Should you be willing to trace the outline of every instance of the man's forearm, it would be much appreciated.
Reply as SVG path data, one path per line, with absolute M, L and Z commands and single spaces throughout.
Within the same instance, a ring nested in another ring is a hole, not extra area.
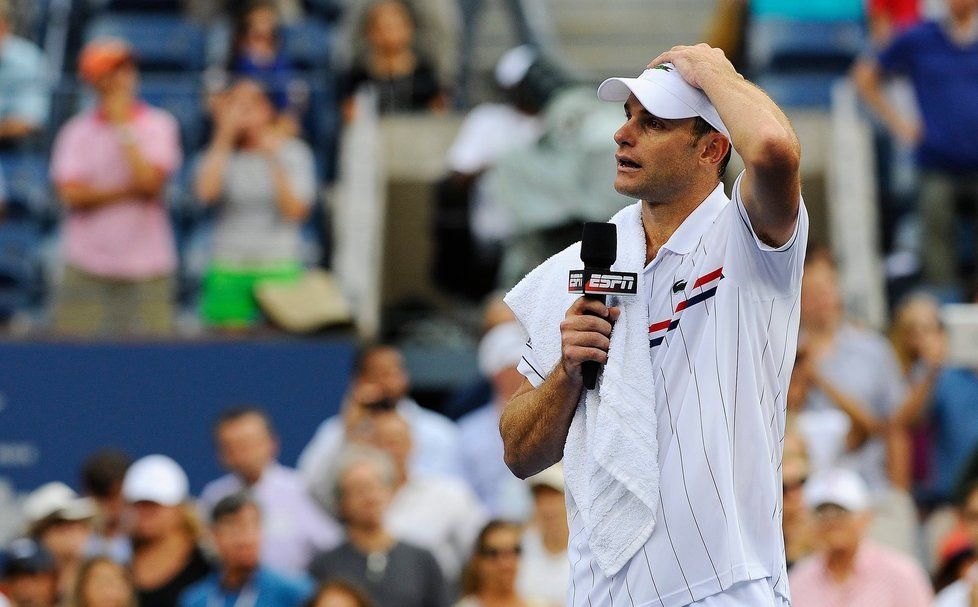
M 556 463 L 561 460 L 570 425 L 579 402 L 583 387 L 581 379 L 569 377 L 560 363 L 538 388 L 519 391 L 507 404 L 500 418 L 500 430 L 505 450 L 504 458 L 507 465 L 517 477 L 526 478 Z
M 703 90 L 712 102 L 731 135 L 731 142 L 747 166 L 756 165 L 765 165 L 778 160 L 776 156 L 789 152 L 800 155 L 800 145 L 794 130 L 785 114 L 765 92 L 738 74 L 717 73 L 713 78 L 704 78 L 702 84 Z
M 67 207 L 73 210 L 86 210 L 112 204 L 125 200 L 131 200 L 135 194 L 130 188 L 108 189 L 98 189 L 83 185 L 67 185 L 59 187 L 59 194 Z

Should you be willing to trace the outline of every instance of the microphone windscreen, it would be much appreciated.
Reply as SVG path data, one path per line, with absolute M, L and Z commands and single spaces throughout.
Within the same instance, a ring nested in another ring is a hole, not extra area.
M 592 267 L 609 268 L 615 261 L 617 253 L 617 236 L 616 227 L 613 223 L 593 222 L 585 222 L 583 228 L 581 250 L 581 258 L 586 267 Z

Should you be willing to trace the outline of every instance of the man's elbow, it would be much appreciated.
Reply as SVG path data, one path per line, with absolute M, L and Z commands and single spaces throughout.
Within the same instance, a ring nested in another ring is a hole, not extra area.
M 783 128 L 772 127 L 758 134 L 757 139 L 749 154 L 743 159 L 746 165 L 764 172 L 776 172 L 790 174 L 796 173 L 800 169 L 801 155 L 799 142 L 795 136 Z

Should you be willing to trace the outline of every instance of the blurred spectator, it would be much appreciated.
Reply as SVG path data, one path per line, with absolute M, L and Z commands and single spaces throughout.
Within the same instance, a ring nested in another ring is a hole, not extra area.
M 27 136 L 38 132 L 48 123 L 53 82 L 49 75 L 46 60 L 40 48 L 32 42 L 13 34 L 12 9 L 9 0 L 0 0 L 0 146 L 15 143 Z
M 309 602 L 307 607 L 374 607 L 368 596 L 361 590 L 351 583 L 341 580 L 334 580 L 321 586 L 314 597 Z
M 888 44 L 895 35 L 917 24 L 921 17 L 921 0 L 869 0 L 867 5 L 868 21 L 870 37 L 876 47 L 882 47 Z
M 396 347 L 388 345 L 367 345 L 358 355 L 353 372 L 353 384 L 340 415 L 330 417 L 318 427 L 314 436 L 299 456 L 298 467 L 310 486 L 315 488 L 323 477 L 322 472 L 331 467 L 342 448 L 345 436 L 358 434 L 365 423 L 369 426 L 369 417 L 395 408 L 411 426 L 412 441 L 415 446 L 411 466 L 417 472 L 460 476 L 458 432 L 455 424 L 443 416 L 420 406 L 409 396 L 410 380 L 404 365 L 403 356 Z
M 562 465 L 559 463 L 525 480 L 532 490 L 534 502 L 534 513 L 524 533 L 522 543 L 523 552 L 517 583 L 520 595 L 538 597 L 552 607 L 560 607 L 565 604 L 570 577 L 570 570 L 567 552 L 569 531 L 568 527 Z
M 501 410 L 522 384 L 523 376 L 517 369 L 526 339 L 520 325 L 512 320 L 490 330 L 481 340 L 478 353 L 480 373 L 491 382 L 493 389 L 492 400 L 480 408 L 460 418 L 458 422 L 462 462 L 466 479 L 488 511 L 490 516 L 516 520 L 525 520 L 530 511 L 529 496 L 525 484 L 513 475 L 503 460 L 503 443 L 498 429 Z
M 242 491 L 223 498 L 214 507 L 210 515 L 212 536 L 220 561 L 220 569 L 187 589 L 180 598 L 180 607 L 212 607 L 216 604 L 224 605 L 249 604 L 264 607 L 300 607 L 308 600 L 313 590 L 310 580 L 304 578 L 288 578 L 260 564 L 259 559 L 262 540 L 262 515 L 256 502 Z
M 950 585 L 939 593 L 935 601 L 935 607 L 972 607 L 978 603 L 978 565 L 972 564 L 960 579 Z M 960 502 L 958 514 L 972 546 L 978 546 L 978 483 L 972 483 Z
M 454 607 L 489 607 L 495 605 L 520 605 L 524 607 L 543 607 L 548 604 L 538 599 L 525 599 L 522 590 L 518 590 L 516 582 L 520 571 L 522 549 L 521 540 L 522 530 L 518 524 L 499 520 L 492 520 L 480 531 L 463 577 L 462 598 Z
M 24 502 L 23 507 L 28 526 L 28 535 L 46 549 L 54 559 L 59 593 L 63 596 L 69 595 L 74 587 L 78 572 L 85 558 L 85 547 L 92 531 L 92 520 L 97 511 L 91 499 L 79 497 L 74 490 L 59 482 L 52 482 L 41 486 L 28 495 Z
M 461 22 L 458 0 L 403 0 L 409 11 L 415 31 L 413 46 L 419 56 L 430 60 L 438 81 L 447 88 L 451 88 L 458 75 Z M 371 51 L 371 42 L 364 33 L 370 12 L 379 0 L 344 0 L 338 39 L 334 48 L 337 54 L 337 65 L 342 72 L 354 65 L 363 64 Z
M 971 209 L 978 207 L 978 140 L 971 135 L 978 130 L 978 105 L 970 102 L 978 88 L 978 4 L 973 0 L 946 0 L 949 17 L 944 22 L 927 21 L 898 34 L 876 57 L 865 57 L 858 62 L 853 71 L 854 83 L 865 101 L 898 139 L 917 148 L 917 163 L 921 170 L 918 209 L 921 221 L 922 239 L 919 246 L 925 283 L 950 290 L 959 290 L 963 284 L 958 262 L 957 229 L 958 205 L 966 201 Z M 913 85 L 923 124 L 893 106 L 883 92 L 882 77 L 890 74 L 907 76 Z M 976 255 L 972 252 L 968 258 L 973 261 Z
M 20 538 L 10 542 L 4 551 L 3 582 L 12 607 L 54 607 L 58 602 L 58 596 L 55 560 L 46 549 L 32 539 Z
M 785 546 L 786 562 L 789 572 L 794 564 L 814 551 L 816 540 L 814 525 L 811 513 L 804 501 L 804 490 L 809 474 L 807 455 L 803 439 L 794 431 L 786 430 L 782 461 L 783 507 L 782 522 Z
M 486 519 L 485 512 L 470 488 L 459 479 L 436 475 L 413 474 L 409 468 L 412 443 L 410 428 L 405 420 L 395 411 L 373 417 L 370 438 L 373 444 L 390 455 L 395 467 L 394 496 L 385 515 L 385 525 L 394 536 L 411 544 L 430 550 L 440 564 L 446 580 L 450 582 L 456 581 L 478 533 Z
M 378 0 L 367 10 L 361 34 L 368 42 L 367 56 L 357 59 L 345 78 L 340 93 L 344 120 L 351 121 L 356 111 L 354 96 L 363 85 L 372 83 L 378 95 L 379 111 L 383 114 L 429 110 L 443 110 L 447 105 L 447 96 L 432 65 L 414 50 L 415 22 L 408 7 L 399 0 Z
M 799 429 L 806 440 L 814 473 L 842 462 L 860 472 L 874 493 L 888 488 L 885 442 L 882 437 L 885 424 L 899 405 L 905 393 L 904 385 L 892 347 L 879 335 L 852 325 L 845 320 L 836 267 L 827 250 L 813 247 L 806 258 L 801 300 L 801 334 L 795 369 L 804 399 L 804 410 L 799 416 Z
M 544 130 L 540 114 L 545 98 L 539 94 L 537 73 L 533 66 L 539 63 L 539 52 L 528 46 L 521 46 L 506 52 L 496 65 L 495 79 L 507 103 L 482 103 L 471 110 L 466 116 L 447 156 L 449 174 L 438 186 L 437 197 L 435 271 L 439 286 L 446 290 L 478 299 L 494 288 L 499 261 L 498 241 L 506 232 L 506 226 L 499 225 L 500 217 L 481 184 L 481 176 L 509 151 L 527 147 L 537 142 Z
M 974 423 L 978 405 L 978 370 L 964 367 L 936 366 L 928 370 L 919 384 L 902 406 L 895 421 L 903 427 L 911 427 L 924 421 L 929 421 L 933 438 L 934 459 L 933 478 L 926 485 L 931 498 L 938 501 L 946 501 L 951 498 L 957 481 L 965 471 L 969 456 L 978 446 L 978 424 Z M 937 357 L 943 351 L 938 349 Z
M 84 460 L 81 471 L 81 481 L 83 492 L 94 501 L 97 511 L 93 533 L 90 537 L 85 552 L 90 555 L 105 555 L 120 563 L 128 563 L 131 557 L 132 549 L 123 524 L 125 501 L 122 495 L 122 484 L 125 474 L 132 462 L 131 457 L 124 452 L 112 449 L 104 449 L 94 453 Z
M 55 302 L 55 327 L 61 332 L 80 335 L 165 334 L 171 330 L 173 318 L 173 275 L 177 262 L 174 237 L 162 196 L 169 176 L 178 168 L 181 160 L 178 123 L 170 114 L 142 103 L 137 96 L 137 70 L 129 46 L 118 39 L 98 39 L 86 45 L 79 60 L 80 77 L 94 87 L 98 106 L 73 118 L 59 131 L 52 154 L 51 173 L 67 212 L 63 232 L 65 269 Z
M 119 563 L 107 557 L 99 556 L 85 562 L 80 570 L 76 585 L 72 596 L 71 607 L 137 607 L 136 594 L 131 575 L 126 566 Z
M 236 18 L 227 69 L 230 74 L 259 82 L 265 90 L 275 109 L 274 126 L 285 136 L 294 136 L 299 133 L 300 105 L 307 102 L 308 86 L 298 79 L 293 66 L 282 50 L 280 16 L 274 0 L 251 0 Z
M 123 484 L 123 495 L 132 508 L 133 523 L 131 533 L 133 545 L 132 571 L 140 607 L 175 607 L 182 591 L 211 572 L 211 567 L 198 544 L 203 531 L 193 509 L 187 504 L 189 487 L 186 474 L 176 462 L 164 455 L 150 455 L 137 460 L 127 471 Z
M 305 572 L 313 555 L 318 552 L 332 548 L 339 544 L 342 532 L 338 525 L 324 514 L 311 497 L 304 481 L 297 472 L 278 463 L 279 444 L 266 412 L 252 407 L 241 407 L 225 410 L 218 419 L 214 432 L 219 458 L 229 474 L 207 484 L 202 491 L 199 502 L 201 510 L 209 514 L 223 498 L 247 489 L 263 514 L 262 565 L 284 572 Z
M 302 140 L 281 135 L 276 128 L 276 112 L 259 82 L 241 79 L 219 98 L 214 114 L 217 127 L 198 167 L 195 186 L 196 196 L 206 205 L 221 204 L 215 230 L 212 259 L 204 280 L 201 312 L 209 325 L 230 329 L 240 329 L 254 325 L 261 315 L 253 291 L 258 283 L 266 281 L 297 281 L 302 273 L 300 224 L 308 216 L 316 194 L 313 153 Z
M 869 510 L 870 496 L 864 483 L 856 473 L 843 469 L 831 469 L 813 477 L 806 485 L 805 494 L 808 505 L 814 510 L 817 530 L 822 546 L 820 552 L 795 564 L 789 577 L 793 606 L 798 607 L 852 607 L 856 606 L 891 607 L 929 607 L 934 596 L 924 572 L 910 557 L 876 544 L 865 537 L 871 520 Z
M 791 389 L 804 403 L 803 410 L 795 416 L 795 426 L 806 442 L 811 470 L 815 474 L 829 467 L 840 466 L 857 471 L 867 483 L 874 497 L 875 515 L 871 537 L 908 554 L 913 554 L 916 538 L 916 513 L 909 494 L 892 486 L 889 480 L 890 458 L 896 455 L 887 451 L 887 432 L 889 421 L 907 393 L 892 346 L 882 336 L 850 324 L 845 319 L 834 261 L 826 249 L 812 247 L 806 257 L 801 298 L 801 328 Z
M 919 413 L 929 399 L 944 363 L 947 347 L 937 299 L 927 293 L 916 293 L 908 296 L 896 306 L 890 331 L 890 340 L 896 353 L 904 379 L 909 387 L 906 397 L 893 417 L 890 433 L 890 450 L 895 454 L 891 461 L 890 478 L 896 486 L 909 490 L 914 482 L 925 480 L 930 471 L 929 460 L 931 447 L 930 434 L 926 428 L 913 427 L 919 419 Z
M 343 579 L 364 589 L 378 606 L 417 607 L 444 607 L 448 605 L 446 589 L 439 565 L 430 552 L 397 540 L 385 527 L 385 515 L 393 495 L 396 472 L 393 464 L 385 453 L 367 447 L 352 446 L 338 458 L 333 479 L 338 518 L 344 523 L 348 540 L 339 547 L 316 557 L 310 567 L 311 574 L 319 580 Z

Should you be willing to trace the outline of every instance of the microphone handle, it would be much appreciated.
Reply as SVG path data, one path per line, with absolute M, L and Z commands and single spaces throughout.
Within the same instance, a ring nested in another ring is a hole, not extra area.
M 585 388 L 589 390 L 594 389 L 596 385 L 598 375 L 603 366 L 597 361 L 586 361 L 582 363 L 582 375 Z M 605 295 L 586 295 L 587 298 L 596 300 L 606 304 L 607 299 Z M 590 280 L 590 274 L 593 272 L 600 272 L 602 269 L 592 269 L 588 272 L 586 271 L 584 276 L 585 284 Z

